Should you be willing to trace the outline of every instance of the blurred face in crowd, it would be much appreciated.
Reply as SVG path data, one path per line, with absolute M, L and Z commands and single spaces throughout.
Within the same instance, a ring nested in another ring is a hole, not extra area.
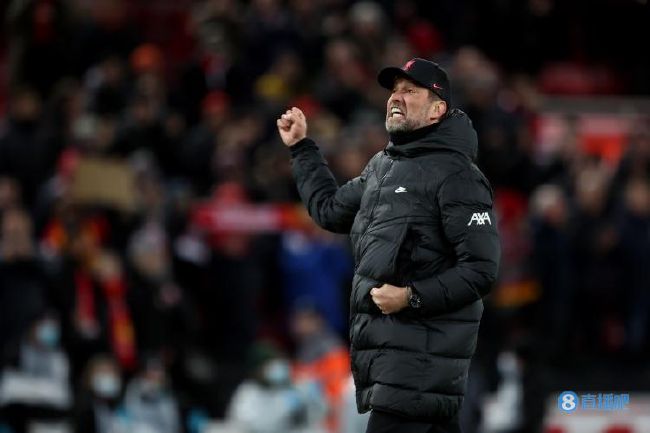
M 89 114 L 84 114 L 76 119 L 72 127 L 75 140 L 86 153 L 96 154 L 100 154 L 109 150 L 113 144 L 117 133 L 118 124 L 116 119 L 110 116 L 97 116 Z
M 292 318 L 292 331 L 298 340 L 304 340 L 318 334 L 324 327 L 324 322 L 320 315 L 316 312 L 308 310 L 297 311 Z
M 12 178 L 6 177 L 2 177 L 0 180 L 0 211 L 8 209 L 18 204 L 20 200 L 20 186 L 16 180 Z
M 280 387 L 288 385 L 291 381 L 291 369 L 288 361 L 283 358 L 276 358 L 266 362 L 262 367 L 261 373 L 262 375 L 262 380 L 268 385 L 272 387 Z
M 142 392 L 147 395 L 152 397 L 159 394 L 164 391 L 167 384 L 167 379 L 165 370 L 163 364 L 158 360 L 153 360 L 148 362 L 140 377 L 141 381 Z
M 41 101 L 37 93 L 30 89 L 21 89 L 14 94 L 10 106 L 10 114 L 14 122 L 19 125 L 26 124 L 30 124 L 37 120 L 41 113 L 42 107 Z
M 163 228 L 155 224 L 149 224 L 134 233 L 129 246 L 129 257 L 133 266 L 139 273 L 143 277 L 153 283 L 163 283 L 168 273 L 170 261 L 166 235 Z
M 121 379 L 117 365 L 113 360 L 106 358 L 101 358 L 93 361 L 91 365 L 90 380 L 89 386 L 94 395 L 99 398 L 105 400 L 112 400 L 118 397 L 121 391 L 122 384 Z
M 5 212 L 2 220 L 1 235 L 1 251 L 3 259 L 7 261 L 30 257 L 33 251 L 32 232 L 32 226 L 30 217 L 23 210 L 9 210 Z
M 650 213 L 650 188 L 645 180 L 633 180 L 626 185 L 625 192 L 625 205 L 629 212 L 640 217 L 647 217 Z
M 597 215 L 601 213 L 606 203 L 606 196 L 608 185 L 608 180 L 607 176 L 601 169 L 595 168 L 586 168 L 578 174 L 576 181 L 576 200 L 580 208 L 589 215 Z
M 531 199 L 532 208 L 534 213 L 539 217 L 552 226 L 559 227 L 563 226 L 567 219 L 567 206 L 564 194 L 560 187 L 553 185 L 543 185 L 536 190 Z
M 440 99 L 437 95 L 425 88 L 417 85 L 411 81 L 404 78 L 396 78 L 392 92 L 387 102 L 386 122 L 385 123 L 387 132 L 391 133 L 408 132 L 440 121 L 446 110 L 446 103 Z
M 212 131 L 217 131 L 227 122 L 229 115 L 230 101 L 227 95 L 222 92 L 215 91 L 208 94 L 204 99 L 202 103 L 203 117 L 206 124 Z
M 32 341 L 41 347 L 51 349 L 55 348 L 58 346 L 60 338 L 60 327 L 59 322 L 55 317 L 47 316 L 36 321 L 32 329 Z

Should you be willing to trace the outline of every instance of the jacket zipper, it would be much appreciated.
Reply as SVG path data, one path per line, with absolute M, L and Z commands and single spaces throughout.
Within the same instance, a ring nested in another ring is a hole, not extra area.
M 378 184 L 377 188 L 378 192 L 377 197 L 370 212 L 369 217 L 369 222 L 366 228 L 362 234 L 359 239 L 357 248 L 360 248 L 362 241 L 366 235 L 368 231 L 373 220 L 374 213 L 375 209 L 379 202 L 381 192 L 381 188 L 385 179 L 390 172 L 394 161 L 391 157 L 389 166 L 385 174 L 381 178 Z M 355 272 L 359 265 L 359 264 L 358 262 L 355 266 Z M 356 253 L 359 253 L 358 249 Z M 361 257 L 359 257 L 360 262 Z

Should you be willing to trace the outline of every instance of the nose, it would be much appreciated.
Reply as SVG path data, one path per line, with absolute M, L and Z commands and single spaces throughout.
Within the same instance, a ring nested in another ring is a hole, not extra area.
M 397 92 L 393 92 L 389 98 L 388 103 L 390 105 L 394 103 L 396 103 L 399 105 L 403 105 L 403 98 L 401 94 Z

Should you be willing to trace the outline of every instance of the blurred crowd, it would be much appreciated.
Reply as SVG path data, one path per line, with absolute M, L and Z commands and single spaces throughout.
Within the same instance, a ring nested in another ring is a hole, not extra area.
M 275 118 L 295 104 L 306 113 L 310 130 L 340 182 L 358 175 L 369 158 L 387 144 L 383 120 L 387 93 L 375 83 L 375 73 L 383 65 L 400 65 L 415 56 L 438 60 L 452 75 L 454 104 L 470 114 L 479 135 L 479 165 L 493 184 L 504 251 L 500 280 L 489 297 L 463 415 L 464 431 L 535 432 L 540 428 L 545 393 L 552 390 L 554 373 L 603 361 L 608 371 L 624 359 L 641 368 L 648 359 L 650 320 L 650 129 L 648 118 L 635 117 L 618 159 L 583 148 L 578 116 L 560 116 L 559 145 L 541 155 L 538 151 L 542 94 L 649 93 L 648 62 L 625 46 L 616 51 L 601 49 L 626 40 L 638 19 L 636 2 L 621 2 L 611 13 L 630 25 L 606 35 L 593 29 L 609 19 L 604 6 L 595 1 L 590 19 L 576 6 L 552 0 L 457 2 L 293 0 L 128 1 L 124 0 L 14 0 L 4 4 L 0 107 L 0 433 L 32 431 L 39 422 L 67 422 L 73 432 L 206 432 L 213 419 L 223 420 L 220 432 L 364 432 L 364 418 L 356 415 L 347 354 L 347 300 L 352 267 L 347 241 L 310 225 L 300 207 L 289 169 L 288 154 L 277 137 Z

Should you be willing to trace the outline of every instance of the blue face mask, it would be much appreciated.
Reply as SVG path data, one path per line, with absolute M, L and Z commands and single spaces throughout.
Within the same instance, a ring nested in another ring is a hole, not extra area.
M 54 323 L 50 322 L 44 322 L 37 327 L 36 334 L 36 338 L 40 344 L 46 347 L 50 348 L 54 348 L 58 346 L 60 339 L 60 330 L 58 325 Z
M 290 381 L 290 370 L 289 365 L 286 361 L 277 359 L 279 360 L 273 360 L 266 364 L 264 371 L 264 377 L 267 382 L 272 385 L 277 386 L 288 384 Z

